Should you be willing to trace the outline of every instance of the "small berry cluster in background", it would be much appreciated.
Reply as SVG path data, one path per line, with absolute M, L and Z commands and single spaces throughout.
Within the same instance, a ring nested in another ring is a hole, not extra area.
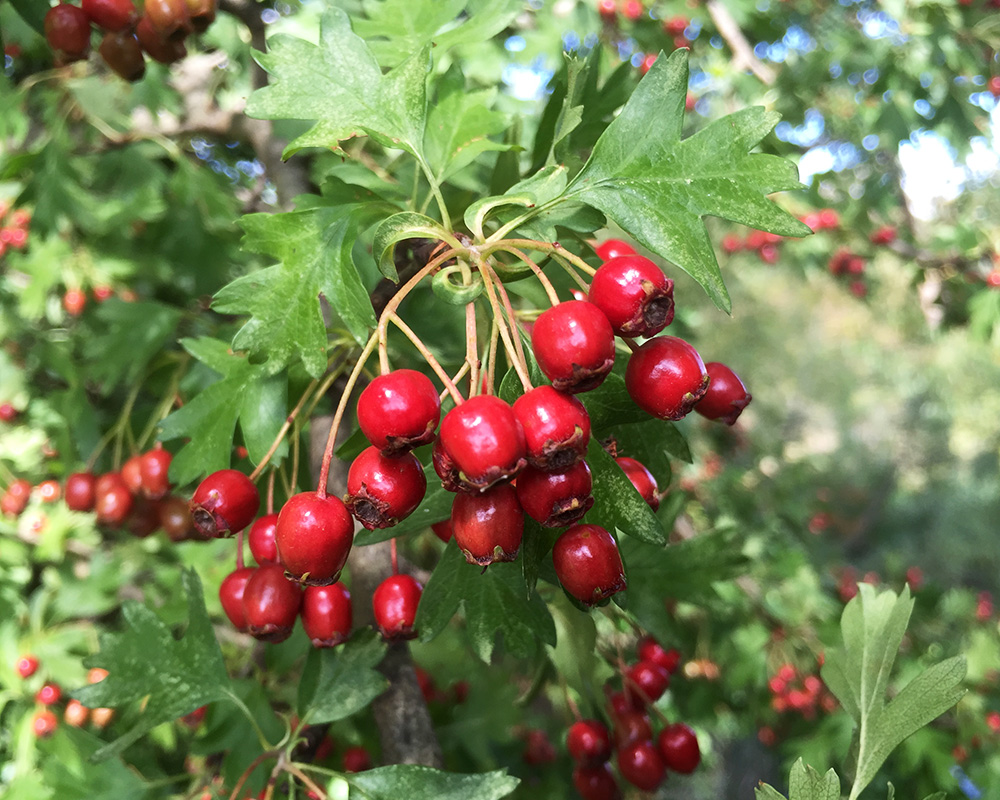
M 0 200 L 0 264 L 8 250 L 24 251 L 28 245 L 31 215 L 27 209 L 12 209 L 9 202 Z
M 37 685 L 34 695 L 36 709 L 32 717 L 32 732 L 39 738 L 46 738 L 52 735 L 59 725 L 59 716 L 57 712 L 62 708 L 62 718 L 69 726 L 82 727 L 89 722 L 96 728 L 101 729 L 107 726 L 114 714 L 113 708 L 88 708 L 77 700 L 65 698 L 59 685 L 51 681 L 39 682 L 40 661 L 35 655 L 25 654 L 18 659 L 14 666 L 15 672 L 25 683 L 28 693 Z M 103 680 L 107 674 L 106 670 L 95 668 L 88 672 L 88 683 L 92 684 Z

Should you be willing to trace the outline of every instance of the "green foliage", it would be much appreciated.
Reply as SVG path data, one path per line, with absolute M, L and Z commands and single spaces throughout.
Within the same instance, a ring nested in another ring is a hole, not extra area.
M 303 670 L 298 692 L 298 713 L 313 725 L 340 720 L 363 709 L 388 687 L 388 681 L 374 669 L 385 655 L 386 645 L 373 633 L 367 631 L 354 637 L 350 642 L 338 647 L 311 650 Z
M 419 800 L 497 800 L 508 795 L 517 787 L 519 780 L 501 771 L 472 775 L 451 774 L 426 767 L 410 765 L 394 765 L 374 769 L 347 777 L 351 788 L 361 796 L 373 800 L 389 800 L 403 796 Z

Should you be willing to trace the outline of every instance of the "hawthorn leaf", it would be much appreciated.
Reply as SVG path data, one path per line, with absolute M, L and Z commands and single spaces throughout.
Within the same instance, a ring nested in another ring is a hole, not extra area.
M 343 719 L 366 707 L 389 686 L 387 679 L 375 669 L 384 656 L 386 645 L 373 630 L 364 630 L 354 635 L 350 641 L 333 648 L 311 648 L 299 683 L 298 710 L 300 717 L 308 719 L 310 724 L 322 724 Z
M 391 765 L 342 776 L 351 785 L 352 797 L 357 793 L 368 800 L 398 800 L 403 797 L 409 800 L 498 800 L 514 791 L 520 782 L 518 778 L 511 776 L 504 770 L 478 774 L 465 774 L 451 773 L 419 765 Z
M 779 116 L 758 107 L 747 108 L 716 121 L 686 139 L 680 139 L 688 80 L 687 50 L 679 49 L 666 58 L 662 53 L 618 115 L 599 138 L 586 164 L 569 184 L 560 202 L 582 202 L 602 211 L 642 245 L 680 267 L 700 283 L 719 307 L 728 312 L 731 304 L 703 219 L 710 215 L 787 236 L 807 236 L 811 230 L 766 197 L 773 192 L 801 188 L 794 163 L 775 156 L 749 153 L 777 124 Z
M 10 0 L 12 6 L 23 20 L 41 36 L 45 36 L 44 23 L 45 16 L 49 9 L 48 4 L 34 2 L 31 0 Z
M 586 458 L 592 474 L 594 505 L 585 518 L 585 522 L 599 525 L 613 533 L 617 530 L 629 536 L 652 545 L 665 545 L 666 534 L 660 522 L 650 507 L 640 495 L 622 469 L 604 449 L 597 439 L 592 437 L 588 447 Z
M 830 768 L 823 776 L 810 766 L 805 765 L 801 757 L 793 766 L 790 773 L 789 800 L 840 800 L 840 782 L 834 770 Z
M 786 797 L 769 785 L 761 783 L 755 788 L 755 800 L 785 800 Z
M 383 220 L 375 230 L 372 247 L 372 251 L 381 273 L 392 282 L 399 283 L 399 278 L 394 259 L 396 245 L 405 240 L 415 238 L 434 238 L 439 235 L 439 231 L 443 232 L 438 222 L 424 215 L 409 211 L 404 211 L 392 215 Z
M 180 576 L 188 607 L 187 627 L 182 636 L 176 638 L 171 629 L 150 607 L 133 600 L 127 600 L 121 605 L 126 628 L 120 633 L 106 632 L 99 635 L 100 651 L 84 660 L 84 666 L 105 668 L 109 673 L 103 680 L 72 692 L 72 696 L 90 708 L 105 707 L 117 708 L 141 701 L 144 709 L 132 728 L 115 740 L 96 751 L 91 758 L 98 761 L 117 755 L 158 725 L 175 720 L 203 705 L 232 696 L 232 689 L 223 658 L 206 610 L 201 582 L 194 569 L 184 569 Z
M 40 764 L 46 785 L 62 800 L 118 800 L 122 798 L 143 796 L 146 788 L 144 781 L 132 768 L 119 758 L 108 759 L 99 764 L 94 764 L 92 756 L 106 743 L 92 732 L 66 725 L 61 727 L 61 735 L 53 739 L 46 757 Z
M 182 315 L 180 309 L 154 301 L 125 302 L 111 297 L 96 309 L 96 316 L 106 327 L 87 341 L 85 348 L 89 377 L 101 384 L 103 392 L 108 393 L 121 383 L 131 384 L 137 382 L 148 364 L 174 340 L 177 327 Z

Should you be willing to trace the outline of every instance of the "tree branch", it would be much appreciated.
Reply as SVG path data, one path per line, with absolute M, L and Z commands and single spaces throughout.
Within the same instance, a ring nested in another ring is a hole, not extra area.
M 720 0 L 707 0 L 706 7 L 719 33 L 726 42 L 733 54 L 733 66 L 738 69 L 748 69 L 760 80 L 767 85 L 772 85 L 776 79 L 776 74 L 774 70 L 760 61 L 754 53 L 752 48 L 735 20 L 729 11 Z

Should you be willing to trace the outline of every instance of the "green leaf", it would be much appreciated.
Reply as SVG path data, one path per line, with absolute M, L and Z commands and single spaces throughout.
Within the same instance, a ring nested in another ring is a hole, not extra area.
M 100 382 L 106 394 L 122 383 L 131 384 L 138 381 L 149 362 L 159 354 L 174 340 L 181 313 L 179 309 L 153 301 L 124 302 L 112 297 L 100 305 L 97 311 L 98 319 L 107 326 L 105 330 L 86 341 L 85 353 L 88 361 L 88 373 L 93 380 Z
M 479 774 L 461 774 L 445 772 L 428 767 L 413 765 L 392 765 L 343 776 L 354 790 L 370 800 L 448 800 L 497 800 L 513 792 L 520 781 L 503 770 Z
M 438 222 L 422 214 L 407 211 L 393 214 L 382 221 L 375 230 L 372 250 L 381 273 L 390 280 L 398 283 L 399 278 L 394 259 L 396 245 L 402 241 L 414 238 L 437 238 L 443 231 Z
M 386 75 L 363 40 L 352 32 L 349 18 L 344 10 L 334 7 L 327 10 L 321 19 L 319 43 L 314 44 L 290 35 L 275 35 L 268 40 L 269 53 L 256 55 L 258 62 L 272 77 L 270 84 L 254 92 L 247 103 L 246 115 L 257 118 L 315 120 L 316 124 L 305 134 L 290 143 L 285 152 L 286 157 L 304 147 L 322 147 L 339 151 L 340 141 L 365 133 L 385 146 L 404 149 L 421 160 L 426 112 L 426 77 L 430 68 L 429 47 L 423 47 Z
M 430 641 L 441 632 L 461 606 L 464 610 L 467 630 L 476 653 L 486 663 L 490 662 L 498 634 L 502 632 L 505 649 L 517 657 L 530 657 L 540 642 L 556 644 L 555 627 L 547 606 L 536 593 L 528 591 L 518 563 L 495 563 L 484 570 L 468 563 L 452 539 L 441 557 L 421 597 L 416 623 L 422 641 Z
M 311 648 L 299 683 L 298 712 L 301 718 L 308 718 L 310 724 L 321 724 L 343 719 L 366 707 L 389 686 L 387 679 L 375 669 L 384 656 L 386 645 L 372 630 L 365 630 L 352 637 L 350 641 L 332 648 Z
M 769 785 L 761 783 L 755 789 L 755 800 L 785 800 L 786 797 Z
M 822 776 L 810 766 L 805 765 L 801 757 L 792 767 L 790 777 L 789 800 L 840 800 L 840 782 L 834 770 L 830 769 Z
M 121 633 L 104 633 L 100 635 L 100 652 L 84 660 L 85 667 L 102 667 L 109 672 L 104 680 L 77 690 L 71 694 L 86 706 L 118 708 L 130 703 L 143 701 L 143 709 L 134 726 L 119 738 L 99 749 L 92 758 L 102 760 L 118 754 L 156 726 L 174 720 L 208 703 L 229 697 L 232 691 L 224 662 L 205 608 L 201 583 L 194 569 L 181 572 L 181 580 L 187 600 L 188 618 L 186 629 L 180 639 L 148 606 L 127 599 L 121 608 L 127 628 Z
M 602 526 L 612 533 L 616 530 L 650 544 L 661 545 L 666 544 L 666 534 L 659 520 L 622 470 L 596 439 L 592 438 L 589 444 L 586 459 L 592 474 L 594 505 L 585 518 L 587 522 Z
M 99 765 L 91 763 L 92 757 L 106 743 L 92 733 L 67 725 L 60 728 L 60 735 L 53 740 L 52 750 L 42 762 L 42 771 L 46 783 L 61 800 L 118 800 L 130 797 L 142 797 L 146 788 L 143 781 L 137 773 L 118 758 L 105 760 Z
M 615 120 L 604 130 L 583 170 L 571 182 L 561 200 L 583 202 L 603 212 L 640 243 L 683 269 L 702 285 L 718 306 L 728 312 L 731 304 L 702 218 L 714 215 L 756 228 L 790 236 L 808 235 L 810 229 L 767 199 L 772 192 L 800 188 L 793 163 L 771 155 L 748 153 L 776 124 L 779 116 L 755 106 L 714 122 L 685 140 L 680 140 L 688 78 L 687 51 L 679 48 L 668 59 L 662 53 Z
M 12 6 L 23 20 L 42 36 L 45 36 L 44 25 L 44 20 L 49 8 L 48 3 L 40 3 L 35 0 L 9 0 Z
M 597 389 L 579 395 L 579 398 L 586 408 L 591 421 L 592 430 L 597 437 L 603 438 L 611 428 L 627 424 L 648 422 L 651 418 L 649 413 L 638 407 L 627 391 L 623 377 L 616 372 L 611 372 Z M 622 357 L 616 353 L 616 358 Z

